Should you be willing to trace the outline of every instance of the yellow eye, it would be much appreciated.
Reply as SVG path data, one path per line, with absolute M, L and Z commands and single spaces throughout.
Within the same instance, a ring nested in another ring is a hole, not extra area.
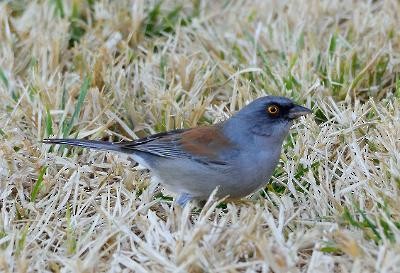
M 280 109 L 279 108 L 277 105 L 272 105 L 268 106 L 267 110 L 269 114 L 273 115 L 277 115 L 278 114 Z

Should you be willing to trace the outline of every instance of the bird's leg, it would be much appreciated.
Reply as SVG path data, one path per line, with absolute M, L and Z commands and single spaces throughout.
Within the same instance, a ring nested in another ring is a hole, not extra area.
M 176 200 L 177 203 L 182 207 L 184 207 L 188 202 L 192 200 L 192 198 L 189 194 L 185 193 L 181 193 L 183 194 L 180 194 Z

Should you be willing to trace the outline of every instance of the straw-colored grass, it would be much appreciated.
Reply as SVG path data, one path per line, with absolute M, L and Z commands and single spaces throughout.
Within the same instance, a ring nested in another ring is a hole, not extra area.
M 399 1 L 307 1 L 217 1 L 71 0 L 0 1 L 0 272 L 346 272 L 400 272 L 400 33 Z M 113 140 L 132 139 L 175 128 L 184 128 L 221 121 L 255 98 L 266 94 L 283 95 L 313 109 L 314 115 L 298 121 L 285 143 L 280 164 L 266 189 L 238 203 L 221 204 L 212 199 L 202 208 L 186 207 L 182 209 L 171 201 L 171 194 L 152 184 L 146 171 L 138 170 L 126 157 L 87 149 L 49 146 L 39 143 L 45 137 L 65 137 Z

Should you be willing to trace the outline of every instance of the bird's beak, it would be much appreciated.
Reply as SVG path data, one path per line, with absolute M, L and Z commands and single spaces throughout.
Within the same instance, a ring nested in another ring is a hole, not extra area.
M 307 115 L 308 114 L 313 112 L 309 109 L 305 107 L 299 105 L 295 105 L 294 107 L 289 110 L 288 117 L 291 119 L 295 119 L 301 116 Z

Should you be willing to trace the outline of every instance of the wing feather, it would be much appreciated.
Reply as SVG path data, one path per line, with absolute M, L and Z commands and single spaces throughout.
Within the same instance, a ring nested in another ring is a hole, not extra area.
M 224 165 L 226 164 L 219 154 L 224 148 L 232 148 L 233 146 L 222 134 L 217 128 L 213 126 L 203 127 L 194 129 L 180 130 L 171 131 L 171 132 L 154 135 L 134 142 L 123 142 L 118 144 L 124 152 L 133 151 L 135 150 L 148 153 L 165 158 L 189 158 L 205 164 L 215 164 Z
M 208 165 L 213 164 L 225 165 L 226 164 L 221 155 L 226 148 L 235 149 L 231 142 L 225 138 L 219 129 L 215 126 L 211 126 L 192 129 L 180 129 L 153 135 L 133 141 L 114 142 L 98 141 L 78 139 L 44 139 L 43 142 L 50 144 L 64 144 L 84 147 L 102 150 L 112 150 L 124 153 L 131 154 L 138 151 L 165 158 L 177 159 L 180 158 L 189 158 Z

